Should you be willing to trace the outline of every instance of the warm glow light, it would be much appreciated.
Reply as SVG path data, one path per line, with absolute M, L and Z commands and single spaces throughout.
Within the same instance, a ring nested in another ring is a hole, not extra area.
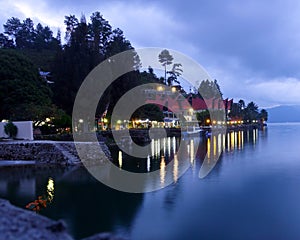
M 193 165 L 194 159 L 194 141 L 192 138 L 190 141 L 190 161 Z
M 176 88 L 174 87 L 172 87 L 171 90 L 172 92 L 176 92 Z
M 83 123 L 84 122 L 83 119 L 79 119 L 79 123 Z
M 118 156 L 119 167 L 122 168 L 122 151 L 119 151 Z
M 206 123 L 210 123 L 210 119 L 208 119 L 207 118 Z
M 210 138 L 208 138 L 207 141 L 207 158 L 210 159 L 210 152 L 211 154 L 210 146 L 211 146 L 210 142 Z
M 213 124 L 216 124 L 216 122 L 217 121 L 213 120 Z
M 238 148 L 241 149 L 241 131 L 239 131 L 238 134 Z
M 166 167 L 165 160 L 164 156 L 161 157 L 160 170 L 160 182 L 162 187 L 164 186 L 165 180 L 166 171 L 165 170 Z
M 103 123 L 105 123 L 109 122 L 108 121 L 105 117 L 103 121 L 105 122 Z
M 216 156 L 217 154 L 217 141 L 216 136 L 213 136 L 213 155 Z
M 176 153 L 174 156 L 173 174 L 173 179 L 175 183 L 177 182 L 178 178 L 178 158 Z
M 50 177 L 48 180 L 47 189 L 47 193 L 49 202 L 52 202 L 54 198 L 54 180 Z
M 157 91 L 163 91 L 165 89 L 161 86 L 158 86 L 157 89 Z

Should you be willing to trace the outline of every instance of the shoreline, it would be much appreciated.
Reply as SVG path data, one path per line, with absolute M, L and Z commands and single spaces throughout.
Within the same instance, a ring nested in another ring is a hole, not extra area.
M 19 239 L 38 240 L 42 239 L 47 240 L 75 240 L 68 232 L 68 227 L 63 220 L 53 220 L 44 216 L 31 211 L 20 208 L 13 205 L 8 200 L 0 198 L 0 227 L 1 237 L 4 239 Z M 105 232 L 104 233 L 100 233 L 81 239 L 84 240 L 126 240 L 121 237 L 115 236 L 111 233 Z
M 77 153 L 76 147 L 81 148 L 86 152 L 87 160 L 92 159 L 93 160 L 96 158 L 103 162 L 105 158 L 111 158 L 111 154 L 107 146 L 102 142 L 99 143 L 100 147 L 94 145 L 90 146 L 85 145 L 88 143 L 61 142 L 55 141 L 25 141 L 19 140 L 15 141 L 14 140 L 10 141 L 4 141 L 0 142 L 0 163 L 3 161 L 21 161 L 20 164 L 26 165 L 26 161 L 29 164 L 33 164 L 33 160 L 36 165 L 44 164 L 49 165 L 66 166 L 83 165 Z

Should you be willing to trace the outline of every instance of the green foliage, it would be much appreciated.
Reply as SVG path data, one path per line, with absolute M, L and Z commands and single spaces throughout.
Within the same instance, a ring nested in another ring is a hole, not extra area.
M 205 124 L 207 119 L 210 119 L 210 114 L 208 110 L 203 110 L 205 111 L 197 112 L 196 115 L 197 120 L 201 123 L 200 124 L 204 125 Z
M 37 50 L 45 49 L 49 49 L 56 50 L 60 45 L 60 40 L 53 37 L 53 33 L 48 26 L 44 27 L 39 23 L 35 29 L 33 21 L 29 18 L 27 18 L 22 22 L 17 18 L 13 17 L 7 20 L 6 24 L 3 24 L 6 35 L 2 35 L 2 40 L 6 44 L 0 44 L 0 46 L 5 48 L 14 46 L 19 49 L 39 49 Z M 7 39 L 14 39 L 14 43 L 13 41 Z
M 219 98 L 223 96 L 222 92 L 221 92 L 219 84 L 218 85 L 217 80 L 211 81 L 207 79 L 208 80 L 204 80 L 201 82 L 198 90 L 202 98 L 206 99 L 215 98 Z
M 166 77 L 167 73 L 167 65 L 171 65 L 173 60 L 173 56 L 171 55 L 167 49 L 164 49 L 158 56 L 159 61 L 165 69 L 165 85 L 167 82 L 167 75 Z
M 40 78 L 37 70 L 31 62 L 23 56 L 14 50 L 10 50 L 0 49 L 0 119 L 25 120 L 35 120 L 43 118 L 48 114 L 49 108 L 51 105 L 51 91 L 45 82 Z
M 164 117 L 162 112 L 158 106 L 153 104 L 147 104 L 139 108 L 133 113 L 132 118 L 133 119 L 148 119 L 152 121 L 163 121 L 163 119 Z
M 264 121 L 268 121 L 268 112 L 264 109 L 262 109 L 259 114 L 259 117 L 262 122 Z
M 16 125 L 14 124 L 12 124 L 14 123 L 10 121 L 4 126 L 4 130 L 7 135 L 11 138 L 15 138 L 18 132 L 18 129 Z
M 246 107 L 245 104 L 244 99 L 243 101 L 242 99 L 237 102 L 239 103 L 233 103 L 232 108 L 229 114 L 229 117 L 232 118 L 240 119 L 244 121 L 244 123 L 250 123 L 254 120 L 260 120 L 261 122 L 269 120 L 268 119 L 268 112 L 264 109 L 262 109 L 259 113 L 258 109 L 258 105 L 253 102 L 248 103 Z
M 182 74 L 183 70 L 181 69 L 182 65 L 183 64 L 177 63 L 175 63 L 175 65 L 174 63 L 171 71 L 167 71 L 167 72 L 170 76 L 167 79 L 167 83 L 170 87 L 171 86 L 173 82 L 174 84 L 174 82 L 179 84 L 180 82 L 178 81 L 178 77 Z

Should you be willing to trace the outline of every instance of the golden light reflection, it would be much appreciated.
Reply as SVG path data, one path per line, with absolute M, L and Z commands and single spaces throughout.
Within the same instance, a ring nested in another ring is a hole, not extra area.
M 235 145 L 234 140 L 235 140 L 234 137 L 234 132 L 231 132 L 230 135 L 231 151 L 232 150 L 234 149 L 234 143 Z
M 163 156 L 161 157 L 160 170 L 160 182 L 162 187 L 164 186 L 165 180 L 166 171 L 165 170 L 166 166 L 165 161 L 165 157 Z
M 118 154 L 118 159 L 119 167 L 122 168 L 122 151 L 119 151 Z
M 216 136 L 213 136 L 213 155 L 216 156 L 217 154 L 217 141 Z
M 190 141 L 190 161 L 192 165 L 194 162 L 194 141 L 192 138 Z
M 173 179 L 175 183 L 177 182 L 178 178 L 178 159 L 177 154 L 174 155 L 174 159 L 173 174 Z
M 207 158 L 210 159 L 211 151 L 211 145 L 210 138 L 208 138 L 207 141 Z
M 50 176 L 48 180 L 47 189 L 48 201 L 51 203 L 53 201 L 54 197 L 54 181 Z
M 239 131 L 238 134 L 238 148 L 241 149 L 242 148 L 241 143 L 241 131 Z

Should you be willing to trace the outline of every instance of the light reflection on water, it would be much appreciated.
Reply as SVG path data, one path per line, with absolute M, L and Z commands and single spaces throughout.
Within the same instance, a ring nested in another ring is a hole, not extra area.
M 197 158 L 201 163 L 207 155 L 208 165 L 218 161 L 220 155 L 222 158 L 222 152 L 233 152 L 243 150 L 245 142 L 253 144 L 256 144 L 258 133 L 258 129 L 252 129 L 254 130 L 242 131 L 232 131 L 225 134 L 217 134 L 207 137 L 204 136 L 200 137 L 191 137 L 183 138 L 180 143 L 180 138 L 172 137 L 157 139 L 152 139 L 151 143 L 148 146 L 152 155 L 147 157 L 146 159 L 139 159 L 130 156 L 118 149 L 118 161 L 113 161 L 119 168 L 127 171 L 138 172 L 140 173 L 145 172 L 160 170 L 160 183 L 161 187 L 165 187 L 166 177 L 172 173 L 171 177 L 176 183 L 179 177 L 179 167 L 186 162 L 189 162 L 190 167 L 193 168 Z M 180 144 L 184 145 L 184 151 L 179 157 L 177 153 Z M 172 164 L 172 172 L 166 172 L 166 164 Z M 130 154 L 130 144 L 127 149 Z M 143 164 L 144 161 L 147 164 Z
M 84 169 L 45 169 L 29 168 L 9 169 L 0 168 L 0 196 L 10 199 L 13 203 L 23 207 L 39 195 L 46 194 L 52 199 L 52 204 L 41 213 L 53 219 L 63 219 L 68 223 L 70 233 L 77 239 L 83 238 L 99 232 L 112 231 L 130 236 L 134 239 L 157 239 L 182 239 L 181 235 L 170 237 L 172 232 L 189 229 L 191 236 L 200 232 L 196 225 L 197 221 L 202 224 L 201 232 L 211 231 L 200 221 L 214 212 L 206 212 L 206 208 L 212 210 L 203 199 L 205 195 L 209 196 L 207 201 L 217 206 L 225 203 L 213 201 L 213 199 L 217 199 L 229 189 L 231 185 L 226 183 L 229 187 L 220 190 L 211 180 L 216 179 L 222 168 L 225 173 L 230 170 L 232 175 L 238 174 L 240 170 L 234 171 L 238 165 L 249 158 L 247 154 L 251 155 L 257 150 L 253 146 L 258 145 L 264 132 L 258 133 L 258 130 L 231 132 L 223 135 L 219 134 L 205 138 L 186 138 L 180 143 L 179 138 L 171 137 L 160 139 L 154 139 L 149 145 L 152 155 L 144 159 L 138 159 L 132 158 L 118 149 L 113 151 L 114 163 L 119 167 L 121 171 L 126 169 L 137 172 L 146 172 L 159 170 L 160 176 L 158 180 L 163 188 L 167 177 L 171 177 L 175 183 L 159 192 L 144 194 L 129 194 L 115 191 L 94 180 Z M 206 155 L 210 161 L 215 161 L 220 152 L 223 152 L 220 162 L 208 177 L 203 180 L 198 179 L 198 171 Z M 191 169 L 183 177 L 179 178 L 179 170 L 182 162 L 188 162 Z M 184 144 L 185 151 L 181 156 L 177 152 L 179 145 Z M 147 232 L 147 225 L 156 230 L 157 235 L 153 232 Z M 239 162 L 229 162 L 236 156 L 240 156 Z M 172 172 L 166 172 L 166 167 L 170 163 L 172 167 Z M 202 215 L 199 220 L 196 215 L 196 210 L 200 211 Z M 231 203 L 227 203 L 220 211 L 229 208 Z M 92 208 L 81 207 L 83 203 L 87 204 Z M 233 182 L 242 182 L 239 177 Z M 164 227 L 158 229 L 156 223 Z M 214 192 L 215 187 L 219 189 L 218 193 Z M 196 179 L 196 186 L 191 179 Z M 169 232 L 170 236 L 162 237 Z M 225 214 L 229 220 L 235 221 Z M 190 223 L 189 228 L 184 224 Z M 238 199 L 244 196 L 237 196 Z M 157 222 L 152 220 L 157 218 Z M 219 219 L 214 219 L 217 223 Z M 173 227 L 179 223 L 178 227 Z

